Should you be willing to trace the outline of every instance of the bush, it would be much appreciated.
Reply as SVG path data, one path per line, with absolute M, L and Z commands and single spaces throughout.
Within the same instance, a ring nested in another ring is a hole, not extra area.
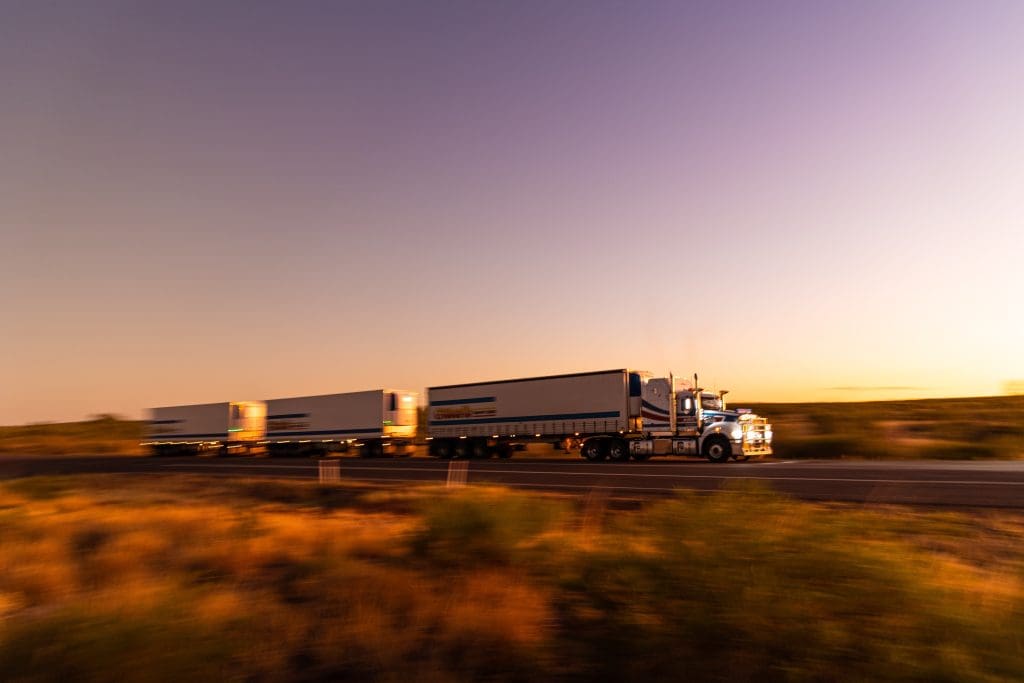
M 564 504 L 531 496 L 466 489 L 459 492 L 425 500 L 420 507 L 423 518 L 423 529 L 413 538 L 412 547 L 417 555 L 443 565 L 467 565 L 509 562 L 523 542 L 534 537 L 552 526 L 567 511 Z
M 19 622 L 0 632 L 0 672 L 7 681 L 33 682 L 54 681 L 104 682 L 124 681 L 176 683 L 183 680 L 222 680 L 228 672 L 232 649 L 228 631 L 221 632 L 165 607 L 133 613 L 104 612 L 83 605 L 63 609 L 54 614 Z
M 610 542 L 594 552 L 580 553 L 563 578 L 559 608 L 565 623 L 562 646 L 572 650 L 583 678 L 606 680 L 673 680 L 685 672 L 686 680 L 859 680 L 980 681 L 1014 677 L 1014 667 L 1020 665 L 1015 633 L 1022 624 L 1018 607 L 981 612 L 964 609 L 969 602 L 967 591 L 930 582 L 928 562 L 910 547 L 893 540 L 869 542 L 860 524 L 834 523 L 833 519 L 761 491 L 711 496 L 688 495 L 659 505 L 619 528 Z M 627 539 L 647 538 L 651 548 L 645 552 Z

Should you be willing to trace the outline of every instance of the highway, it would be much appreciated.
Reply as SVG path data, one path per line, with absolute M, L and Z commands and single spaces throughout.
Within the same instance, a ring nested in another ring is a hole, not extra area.
M 1024 461 L 777 461 L 713 464 L 700 460 L 656 459 L 641 463 L 590 463 L 573 456 L 562 458 L 513 458 L 509 460 L 468 460 L 468 484 L 498 484 L 515 488 L 585 494 L 599 491 L 615 497 L 640 498 L 670 494 L 677 489 L 711 491 L 730 483 L 755 482 L 799 499 L 930 506 L 1024 508 Z M 218 476 L 318 479 L 318 460 L 303 458 L 194 458 L 24 456 L 0 455 L 0 478 L 83 473 L 182 473 Z M 330 460 L 339 462 L 342 480 L 392 485 L 446 482 L 449 463 L 424 457 L 367 459 L 344 457 Z

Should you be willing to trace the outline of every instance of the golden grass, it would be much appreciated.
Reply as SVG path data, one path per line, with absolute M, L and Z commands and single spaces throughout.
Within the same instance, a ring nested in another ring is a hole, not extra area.
M 25 455 L 143 455 L 144 449 L 140 446 L 143 436 L 144 422 L 123 420 L 110 416 L 100 416 L 92 420 L 66 423 L 49 423 L 19 426 L 0 426 L 0 452 Z
M 757 489 L 707 496 L 687 494 L 628 513 L 608 508 L 599 498 L 582 502 L 485 488 L 451 492 L 432 487 L 386 492 L 294 482 L 239 481 L 170 475 L 141 478 L 109 475 L 15 480 L 0 484 L 0 679 L 5 680 L 576 680 L 1011 680 L 1024 669 L 1022 518 L 1008 514 L 932 513 L 797 503 Z
M 968 459 L 987 458 L 1024 459 L 1024 396 L 995 396 L 989 397 L 830 403 L 776 403 L 742 404 L 767 417 L 773 425 L 775 436 L 774 448 L 776 456 L 786 458 L 800 457 L 827 458 L 843 457 Z

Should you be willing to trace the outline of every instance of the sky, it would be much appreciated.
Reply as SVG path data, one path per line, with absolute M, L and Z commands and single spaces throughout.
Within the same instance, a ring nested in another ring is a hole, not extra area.
M 457 2 L 0 0 L 0 424 L 76 419 L 103 412 L 139 418 L 151 406 L 432 385 L 625 367 L 686 376 L 697 371 L 704 386 L 730 390 L 732 402 L 864 400 L 997 394 L 1024 375 L 1024 4 L 1018 1 L 756 2 Z

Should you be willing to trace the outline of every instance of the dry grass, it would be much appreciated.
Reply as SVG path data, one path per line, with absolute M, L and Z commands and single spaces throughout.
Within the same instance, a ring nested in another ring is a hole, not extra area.
M 20 426 L 0 427 L 0 453 L 28 455 L 137 455 L 144 453 L 140 445 L 143 436 L 144 422 L 123 420 L 112 416 L 104 415 L 88 421 L 65 423 L 48 423 Z
M 992 397 L 837 403 L 802 403 L 742 404 L 768 417 L 774 428 L 776 456 L 786 458 L 836 458 L 840 457 L 969 459 L 988 458 L 1024 458 L 1024 396 Z
M 212 481 L 184 476 L 140 478 L 105 476 L 13 480 L 0 485 L 0 680 L 32 680 L 335 680 L 1014 680 L 1024 670 L 1021 518 L 1012 515 L 879 511 L 796 503 L 759 490 L 734 490 L 711 496 L 685 495 L 632 512 L 497 489 L 373 491 L 298 482 Z

